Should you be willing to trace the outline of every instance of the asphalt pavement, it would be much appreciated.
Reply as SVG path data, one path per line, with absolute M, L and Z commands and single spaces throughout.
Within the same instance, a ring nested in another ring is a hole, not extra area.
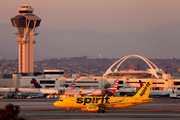
M 58 108 L 54 106 L 53 105 L 54 102 L 58 100 L 59 99 L 0 99 L 0 108 L 4 108 L 5 105 L 9 103 L 16 105 L 19 105 L 21 109 L 19 116 L 25 117 L 27 120 L 40 119 L 68 119 L 88 119 L 88 120 L 93 119 L 97 119 L 101 118 L 109 120 L 107 119 L 121 118 L 121 120 L 126 119 L 126 120 L 130 119 L 137 120 L 148 120 L 153 118 L 153 120 L 162 120 L 160 119 L 167 120 L 180 120 L 180 99 L 155 99 L 155 101 L 148 103 L 136 106 L 126 108 L 114 109 L 107 109 L 105 113 L 90 112 L 86 111 L 81 111 L 81 109 L 75 109 L 75 111 L 70 111 L 69 113 L 65 113 L 66 109 L 62 108 Z

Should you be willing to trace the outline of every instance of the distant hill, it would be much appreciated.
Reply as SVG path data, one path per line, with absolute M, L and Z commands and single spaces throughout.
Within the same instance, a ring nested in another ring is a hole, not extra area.
M 98 59 L 88 59 L 87 56 L 82 56 L 84 57 L 63 58 L 57 59 L 58 58 L 47 59 L 39 61 L 35 61 L 34 64 L 34 71 L 37 72 L 52 69 L 60 69 L 60 68 L 64 69 L 65 73 L 68 74 L 75 74 L 77 73 L 83 75 L 90 75 L 88 74 L 97 75 L 102 75 L 111 65 L 115 63 L 118 59 L 113 58 L 111 59 L 106 58 Z M 180 59 L 174 59 L 176 58 L 172 59 L 148 59 L 152 62 L 160 69 L 161 69 L 167 73 L 174 74 L 176 74 L 180 72 L 179 70 L 180 66 Z M 142 59 L 136 58 L 130 58 L 123 62 L 124 63 L 120 66 L 120 70 L 126 70 L 133 69 L 138 68 L 136 69 L 143 70 L 150 69 L 150 68 Z M 13 60 L 3 59 L 4 60 L 0 60 L 1 67 L 1 71 L 8 73 L 10 72 L 10 67 L 7 66 L 7 64 L 12 64 L 13 66 L 11 70 L 11 72 L 18 72 L 18 59 Z M 114 67 L 111 69 L 113 70 L 116 68 Z M 132 66 L 136 65 L 135 67 Z M 137 65 L 139 65 L 140 66 L 136 66 Z
M 180 51 L 180 21 L 170 21 L 163 24 L 158 27 L 154 28 L 150 28 L 142 31 L 136 31 L 124 32 L 117 34 L 112 34 L 104 33 L 93 31 L 87 29 L 67 30 L 58 29 L 60 30 L 40 28 L 38 28 L 37 31 L 40 34 L 37 36 L 35 36 L 35 41 L 38 42 L 34 45 L 35 53 L 35 60 L 39 60 L 53 58 L 53 57 L 57 58 L 66 57 L 77 57 L 85 55 L 90 56 L 97 57 L 100 53 L 102 57 L 111 58 L 117 58 L 128 55 L 135 54 L 148 58 L 171 58 L 175 57 L 176 58 L 180 58 L 180 55 L 178 51 Z M 14 30 L 13 26 L 10 24 L 4 24 L 0 23 L 0 58 L 18 58 L 17 54 L 18 50 L 18 45 L 16 42 L 16 36 L 13 34 Z

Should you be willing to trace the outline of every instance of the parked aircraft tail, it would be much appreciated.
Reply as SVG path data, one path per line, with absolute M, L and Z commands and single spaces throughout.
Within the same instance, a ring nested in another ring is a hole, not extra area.
M 68 88 L 65 89 L 74 89 L 76 85 L 77 79 L 74 79 L 70 85 L 69 84 Z
M 32 82 L 33 82 L 35 88 L 42 88 L 42 86 L 35 80 L 37 79 L 32 78 Z
M 142 87 L 133 97 L 139 97 L 148 98 L 149 96 L 150 90 L 152 83 L 152 81 L 147 81 Z
M 143 84 L 144 83 L 140 80 L 139 79 L 140 88 L 142 88 Z
M 110 89 L 109 87 L 108 90 L 112 90 L 112 93 L 114 93 L 118 92 L 117 89 L 118 84 L 119 80 L 118 78 L 112 85 Z

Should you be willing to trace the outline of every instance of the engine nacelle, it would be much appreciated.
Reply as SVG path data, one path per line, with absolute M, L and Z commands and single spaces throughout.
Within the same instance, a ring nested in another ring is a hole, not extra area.
M 99 107 L 97 106 L 87 106 L 86 108 L 82 108 L 82 111 L 98 111 Z

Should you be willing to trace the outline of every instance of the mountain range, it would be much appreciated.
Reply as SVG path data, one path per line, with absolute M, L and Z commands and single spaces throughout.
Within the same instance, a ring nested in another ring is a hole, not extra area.
M 34 37 L 36 44 L 34 44 L 34 56 L 35 60 L 39 60 L 52 58 L 71 57 L 77 57 L 86 55 L 91 58 L 96 57 L 101 54 L 103 58 L 119 58 L 127 55 L 136 54 L 144 57 L 153 59 L 158 58 L 164 59 L 176 57 L 174 58 L 180 58 L 180 54 L 179 53 L 180 49 L 179 44 L 180 46 L 180 21 L 169 21 L 159 26 L 154 28 L 150 28 L 140 31 L 132 31 L 124 32 L 116 34 L 111 34 L 99 32 L 87 29 L 68 30 L 62 29 L 42 28 L 40 27 L 35 30 L 40 34 Z M 9 23 L 0 23 L 0 59 L 4 58 L 13 59 L 18 58 L 18 50 L 17 37 L 13 33 L 16 29 Z

